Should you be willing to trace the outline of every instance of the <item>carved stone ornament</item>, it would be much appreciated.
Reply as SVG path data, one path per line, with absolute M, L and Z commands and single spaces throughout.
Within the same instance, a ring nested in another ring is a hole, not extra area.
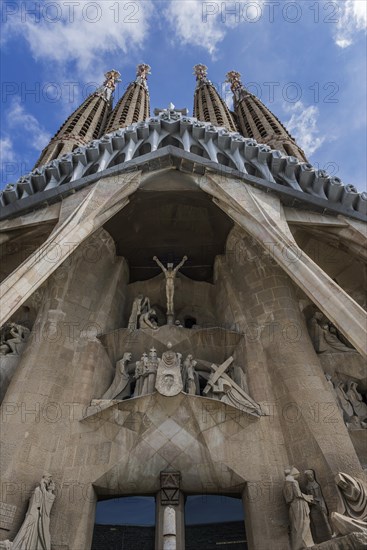
M 161 359 L 159 360 L 155 387 L 159 393 L 165 396 L 173 396 L 179 394 L 183 389 L 183 385 L 181 373 L 181 354 L 171 351 L 172 343 L 167 344 L 168 351 L 164 352 Z
M 179 504 L 180 494 L 180 488 L 181 476 L 180 472 L 174 471 L 164 471 L 160 473 L 161 493 L 160 492 L 161 500 L 161 505 L 166 505 L 175 506 Z
M 29 174 L 23 176 L 15 183 L 8 184 L 0 194 L 0 208 L 18 201 L 21 210 L 21 201 L 32 195 L 40 194 L 51 187 L 57 187 L 82 178 L 95 169 L 97 173 L 112 167 L 118 153 L 125 153 L 125 160 L 121 166 L 144 154 L 147 142 L 151 145 L 152 153 L 164 146 L 166 136 L 171 135 L 180 142 L 182 149 L 188 153 L 195 147 L 196 155 L 209 159 L 218 165 L 218 154 L 223 155 L 229 165 L 243 174 L 248 174 L 250 169 L 265 182 L 281 184 L 286 194 L 288 188 L 325 200 L 331 205 L 343 206 L 347 214 L 357 212 L 365 215 L 367 211 L 367 192 L 360 193 L 354 185 L 344 185 L 340 179 L 299 160 L 263 144 L 259 144 L 253 138 L 246 138 L 236 132 L 228 132 L 225 128 L 215 127 L 210 123 L 202 122 L 177 112 L 175 116 L 164 113 L 110 133 L 54 160 L 46 165 L 37 168 Z M 205 82 L 205 69 L 198 71 L 198 83 Z

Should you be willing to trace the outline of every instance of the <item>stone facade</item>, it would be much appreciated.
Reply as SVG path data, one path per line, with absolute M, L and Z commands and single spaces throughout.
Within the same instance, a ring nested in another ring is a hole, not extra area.
M 48 526 L 53 550 L 85 550 L 91 548 L 97 502 L 102 499 L 132 495 L 156 496 L 157 518 L 155 548 L 185 548 L 185 496 L 199 494 L 223 494 L 242 498 L 247 544 L 250 550 L 295 550 L 294 525 L 307 523 L 308 504 L 304 504 L 305 518 L 290 515 L 284 495 L 285 480 L 305 496 L 307 480 L 303 473 L 299 479 L 291 472 L 313 470 L 329 516 L 336 513 L 353 529 L 325 542 L 313 540 L 314 548 L 364 548 L 365 532 L 364 445 L 366 430 L 366 348 L 364 288 L 365 222 L 353 218 L 345 207 L 342 215 L 320 213 L 317 208 L 284 205 L 283 195 L 256 187 L 250 177 L 221 172 L 215 164 L 188 172 L 184 155 L 179 166 L 155 166 L 153 160 L 134 172 L 99 173 L 98 179 L 27 214 L 14 215 L 1 221 L 3 240 L 2 324 L 27 322 L 30 333 L 16 355 L 11 353 L 14 335 L 3 331 L 1 367 L 7 384 L 2 403 L 1 499 L 0 547 L 15 539 L 23 525 L 29 499 L 47 471 L 51 473 L 56 491 Z M 171 285 L 154 258 L 159 258 L 164 268 L 180 266 Z M 352 495 L 335 481 L 341 471 L 351 479 Z M 22 244 L 30 241 L 36 224 L 37 247 L 24 250 Z M 350 515 L 358 508 L 359 520 Z

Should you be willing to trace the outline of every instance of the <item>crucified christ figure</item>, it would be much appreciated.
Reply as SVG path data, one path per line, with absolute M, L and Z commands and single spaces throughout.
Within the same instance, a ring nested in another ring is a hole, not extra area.
M 172 263 L 168 263 L 166 268 L 155 255 L 153 259 L 162 270 L 165 276 L 166 280 L 166 290 L 167 308 L 167 312 L 168 324 L 173 324 L 174 308 L 174 300 L 173 302 L 174 294 L 174 281 L 177 273 L 188 259 L 188 257 L 184 256 L 181 262 L 174 268 Z

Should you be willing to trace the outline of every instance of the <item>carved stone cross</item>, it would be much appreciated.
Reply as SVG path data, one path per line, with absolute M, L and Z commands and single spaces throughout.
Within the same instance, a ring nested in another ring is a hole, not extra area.
M 211 384 L 215 384 L 218 380 L 218 379 L 222 377 L 231 382 L 232 386 L 234 383 L 226 373 L 226 371 L 230 366 L 233 362 L 233 357 L 231 356 L 223 363 L 217 367 L 217 365 L 213 364 L 211 366 L 212 370 L 213 368 L 213 372 L 211 375 L 209 379 Z M 210 387 L 209 382 L 203 391 L 204 394 L 208 393 L 210 389 Z

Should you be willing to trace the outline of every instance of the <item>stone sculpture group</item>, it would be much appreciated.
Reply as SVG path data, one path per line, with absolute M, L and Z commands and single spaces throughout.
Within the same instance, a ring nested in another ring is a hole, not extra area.
M 172 350 L 172 344 L 168 341 L 166 350 L 159 358 L 156 350 L 153 346 L 148 353 L 144 352 L 138 361 L 132 362 L 132 353 L 126 351 L 121 359 L 116 364 L 115 375 L 111 385 L 103 395 L 101 400 L 121 400 L 149 395 L 157 391 L 162 395 L 169 396 L 174 396 L 182 391 L 190 395 L 195 395 L 215 399 L 249 413 L 261 416 L 261 408 L 226 372 L 233 363 L 233 357 L 228 358 L 222 365 L 211 364 L 199 359 L 194 359 L 193 354 L 188 354 L 184 360 L 181 353 Z M 201 390 L 200 383 L 200 378 L 205 385 Z
M 333 389 L 337 400 L 337 403 L 346 425 L 350 430 L 363 429 L 367 429 L 367 406 L 362 395 L 358 390 L 358 385 L 355 381 L 349 379 L 346 383 L 334 377 L 334 378 L 327 374 L 326 377 Z
M 294 467 L 285 468 L 285 480 L 283 488 L 283 496 L 289 508 L 289 515 L 291 550 L 302 550 L 315 547 L 315 545 L 338 537 L 359 533 L 363 539 L 361 549 L 367 542 L 367 488 L 361 481 L 343 473 L 336 474 L 335 481 L 338 487 L 341 501 L 343 505 L 342 512 L 332 512 L 328 517 L 328 512 L 321 488 L 316 479 L 314 470 L 309 469 L 304 472 L 306 483 L 302 492 L 299 483 L 300 472 Z

